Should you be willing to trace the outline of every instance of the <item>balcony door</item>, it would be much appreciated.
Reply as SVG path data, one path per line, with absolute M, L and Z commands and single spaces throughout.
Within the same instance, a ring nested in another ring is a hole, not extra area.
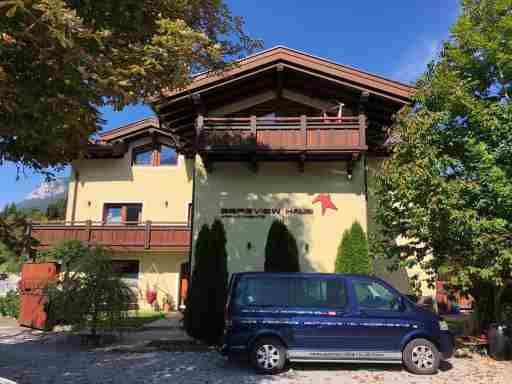
M 142 204 L 135 204 L 109 203 L 104 206 L 103 222 L 108 225 L 119 225 L 123 224 L 130 225 L 136 225 L 141 222 Z

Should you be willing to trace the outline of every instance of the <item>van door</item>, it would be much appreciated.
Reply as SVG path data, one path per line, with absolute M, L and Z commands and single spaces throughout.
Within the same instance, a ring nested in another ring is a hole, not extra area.
M 294 292 L 294 318 L 297 322 L 294 331 L 294 339 L 293 348 L 302 351 L 313 352 L 312 359 L 315 355 L 321 360 L 321 354 L 329 350 L 340 350 L 344 348 L 350 336 L 350 328 L 345 324 L 348 314 L 348 297 L 344 279 L 336 276 L 309 276 L 295 279 Z
M 363 350 L 368 350 L 397 352 L 401 350 L 401 342 L 406 335 L 414 329 L 417 325 L 411 316 L 411 312 L 401 306 L 398 293 L 383 283 L 373 279 L 361 277 L 351 279 L 351 293 L 355 307 L 355 319 L 354 334 L 354 341 L 356 341 L 358 349 Z
M 291 287 L 294 279 L 276 274 L 269 274 L 267 275 L 244 275 L 237 281 L 233 301 L 230 305 L 233 309 L 232 317 L 233 325 L 237 332 L 238 344 L 246 344 L 260 332 L 265 331 L 275 334 L 282 338 L 288 346 L 292 338 L 292 330 L 295 323 L 291 316 L 289 311 L 291 300 Z

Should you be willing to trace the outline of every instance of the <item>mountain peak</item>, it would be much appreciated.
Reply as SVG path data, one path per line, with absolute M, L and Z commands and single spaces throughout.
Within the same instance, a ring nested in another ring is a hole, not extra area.
M 25 200 L 38 199 L 51 199 L 59 195 L 64 194 L 67 190 L 68 179 L 63 177 L 46 182 L 42 183 L 25 197 Z

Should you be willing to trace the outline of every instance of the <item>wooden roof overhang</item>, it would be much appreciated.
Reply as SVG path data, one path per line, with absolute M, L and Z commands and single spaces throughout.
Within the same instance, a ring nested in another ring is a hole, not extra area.
M 368 120 L 368 136 L 371 141 L 372 130 L 379 130 L 392 124 L 393 115 L 409 102 L 415 90 L 410 86 L 285 47 L 275 47 L 244 59 L 234 64 L 221 73 L 206 73 L 195 76 L 190 85 L 184 89 L 172 91 L 163 91 L 161 97 L 152 103 L 160 122 L 161 129 L 170 132 L 179 142 L 179 151 L 186 154 L 195 153 L 196 134 L 195 123 L 198 115 L 211 116 L 228 116 L 258 104 L 269 103 L 282 99 L 309 106 L 319 111 L 331 108 L 342 102 L 348 110 L 358 111 L 361 106 L 361 100 L 365 100 L 365 113 Z
M 98 140 L 88 145 L 86 158 L 120 158 L 125 154 L 128 148 L 128 143 L 141 138 L 150 136 L 155 142 L 159 136 L 173 138 L 172 134 L 161 129 L 157 118 L 152 117 L 110 130 L 104 133 L 100 134 Z

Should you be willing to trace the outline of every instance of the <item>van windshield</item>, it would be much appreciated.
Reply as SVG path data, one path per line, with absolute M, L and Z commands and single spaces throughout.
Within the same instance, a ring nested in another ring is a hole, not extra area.
M 248 276 L 242 278 L 237 284 L 234 302 L 237 307 L 253 306 L 264 307 L 312 307 L 319 308 L 323 307 L 332 308 L 344 308 L 347 302 L 344 281 L 338 278 L 333 279 L 318 277 L 302 277 L 298 278 L 282 277 L 270 277 Z

